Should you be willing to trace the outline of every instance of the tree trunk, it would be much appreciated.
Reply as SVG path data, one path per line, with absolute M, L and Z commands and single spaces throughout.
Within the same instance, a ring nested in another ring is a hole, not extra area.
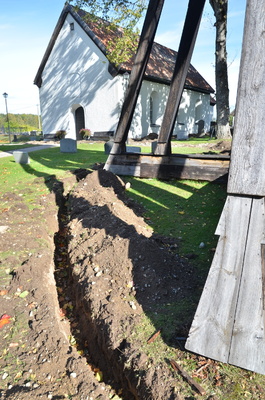
M 214 12 L 216 20 L 215 27 L 216 25 L 216 41 L 215 62 L 216 96 L 217 118 L 217 139 L 226 138 L 230 138 L 231 136 L 229 124 L 229 116 L 230 112 L 229 107 L 229 92 L 228 83 L 227 60 L 226 42 L 227 30 L 227 6 L 228 0 L 209 0 Z

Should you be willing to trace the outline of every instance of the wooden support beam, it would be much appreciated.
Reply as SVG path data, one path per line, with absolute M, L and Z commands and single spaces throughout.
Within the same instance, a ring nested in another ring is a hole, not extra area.
M 155 154 L 161 155 L 170 154 L 171 152 L 171 147 L 170 142 L 173 132 L 184 87 L 186 78 L 192 55 L 198 31 L 205 2 L 205 0 L 190 0 L 189 3 L 184 26 L 178 52 L 174 71 L 171 83 L 170 90 L 158 140 L 158 142 Z
M 238 88 L 232 151 L 230 171 L 229 176 L 228 193 L 246 194 L 256 196 L 265 196 L 265 153 L 264 149 L 265 145 L 264 129 L 265 125 L 265 60 L 264 21 L 265 5 L 264 1 L 258 0 L 248 0 L 247 3 L 240 71 Z
M 265 374 L 265 316 L 263 306 L 264 285 L 262 253 L 261 249 L 264 243 L 265 233 L 264 198 L 258 198 L 234 196 L 228 196 L 216 233 L 221 234 L 211 268 L 199 303 L 186 345 L 187 349 L 213 359 L 235 365 L 258 373 Z
M 158 24 L 164 3 L 164 0 L 150 0 L 141 34 L 139 43 L 130 77 L 128 87 L 125 96 L 117 129 L 114 140 L 114 146 L 112 147 L 111 154 L 117 154 L 126 152 L 126 148 L 125 143 L 127 139 L 136 104 L 140 90 L 143 78 L 149 58 Z
M 187 179 L 220 182 L 226 183 L 228 174 L 229 162 L 229 156 L 211 155 L 182 155 L 173 154 L 169 156 L 163 156 L 139 153 L 125 153 L 123 154 L 110 154 L 104 168 L 105 169 L 118 175 L 129 175 L 144 178 L 150 178 L 169 179 L 173 178 L 178 179 Z
M 265 63 L 263 55 L 265 51 L 264 30 L 264 20 L 265 2 L 258 0 L 248 0 L 247 5 L 236 112 L 236 119 L 233 140 L 228 185 L 228 197 L 216 231 L 220 237 L 210 271 L 186 343 L 186 348 L 201 355 L 232 364 L 265 375 L 265 312 L 264 308 L 265 276 L 265 153 L 264 129 L 265 119 L 264 107 L 265 89 Z

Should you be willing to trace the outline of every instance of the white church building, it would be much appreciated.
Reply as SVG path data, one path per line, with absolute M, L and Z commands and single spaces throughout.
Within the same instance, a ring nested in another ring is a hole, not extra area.
M 65 130 L 68 138 L 81 139 L 79 130 L 83 128 L 91 129 L 92 135 L 98 132 L 115 133 L 128 80 L 132 65 L 132 61 L 126 62 L 117 69 L 107 60 L 107 43 L 106 32 L 86 20 L 87 13 L 81 10 L 77 11 L 70 5 L 66 5 L 61 14 L 39 68 L 34 82 L 39 88 L 40 104 L 44 137 L 49 134 L 54 134 L 59 130 Z M 167 47 L 154 43 L 135 111 L 129 134 L 129 138 L 138 139 L 146 137 L 149 133 L 158 133 L 162 121 L 177 53 Z M 174 132 L 178 139 L 187 139 L 189 135 L 198 133 L 198 129 L 209 132 L 213 114 L 213 89 L 191 64 L 190 65 L 179 110 Z

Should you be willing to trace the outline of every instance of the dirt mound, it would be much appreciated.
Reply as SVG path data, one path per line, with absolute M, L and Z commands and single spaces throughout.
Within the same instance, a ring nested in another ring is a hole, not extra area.
M 217 151 L 221 153 L 222 154 L 230 154 L 231 152 L 231 141 L 229 140 L 222 140 L 220 141 L 219 141 L 215 144 L 211 144 L 207 147 L 212 151 Z
M 77 312 L 80 317 L 82 343 L 86 340 L 89 354 L 107 377 L 124 391 L 126 399 L 155 399 L 174 398 L 174 379 L 165 363 L 160 364 L 158 369 L 147 355 L 140 351 L 142 345 L 134 335 L 145 313 L 161 311 L 165 304 L 172 304 L 186 296 L 193 288 L 187 284 L 187 275 L 192 273 L 191 267 L 175 253 L 166 250 L 163 244 L 163 238 L 154 236 L 142 218 L 137 216 L 127 205 L 122 182 L 111 173 L 102 170 L 94 172 L 78 184 L 68 201 L 70 218 L 69 227 L 69 234 L 71 238 L 69 245 L 69 260 L 73 270 Z M 140 371 L 142 375 L 140 381 L 137 377 Z M 171 242 L 171 248 L 178 245 Z M 171 342 L 177 341 L 172 337 Z

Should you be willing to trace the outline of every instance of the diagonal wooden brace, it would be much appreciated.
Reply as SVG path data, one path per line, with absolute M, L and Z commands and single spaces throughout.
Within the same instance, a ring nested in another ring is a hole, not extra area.
M 145 19 L 141 35 L 130 78 L 128 87 L 126 92 L 116 133 L 114 140 L 115 143 L 125 143 L 127 139 L 133 115 L 139 94 L 143 78 L 149 58 L 154 40 L 155 35 L 163 6 L 165 0 L 150 0 Z M 120 151 L 120 145 L 113 148 L 111 153 L 114 154 L 114 150 Z
M 167 155 L 171 154 L 171 139 L 174 129 L 176 120 L 188 70 L 190 63 L 201 19 L 203 10 L 205 4 L 205 0 L 190 0 L 189 3 L 184 26 L 178 52 L 174 71 L 171 83 L 170 90 L 158 140 L 158 144 L 156 148 L 155 154 L 160 155 Z

